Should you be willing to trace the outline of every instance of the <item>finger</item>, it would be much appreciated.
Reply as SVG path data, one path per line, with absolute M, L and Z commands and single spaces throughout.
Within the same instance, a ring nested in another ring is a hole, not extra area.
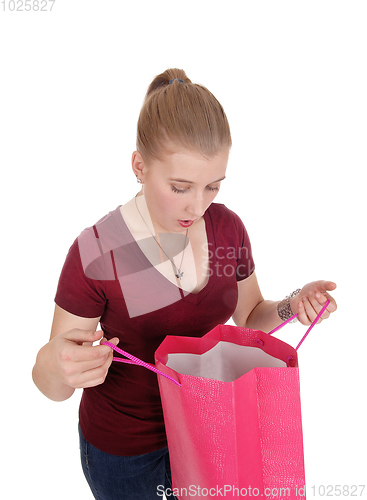
M 100 366 L 95 367 L 82 372 L 75 378 L 75 382 L 72 387 L 79 388 L 84 388 L 93 387 L 102 384 L 105 380 L 108 373 L 108 370 L 112 362 L 112 353 L 105 362 Z
M 315 312 L 317 316 L 321 310 L 328 299 L 322 294 L 318 294 L 320 293 L 315 294 L 311 291 L 310 291 L 307 298 Z M 318 323 L 320 323 L 322 319 L 326 319 L 329 317 L 330 313 L 325 309 L 322 314 L 322 315 L 318 321 Z
M 316 282 L 316 287 L 319 292 L 324 293 L 328 291 L 330 291 L 335 290 L 337 286 L 334 282 L 321 280 L 322 281 Z
M 104 367 L 105 365 L 109 366 L 112 362 L 113 355 L 110 349 L 109 353 L 102 357 L 96 359 L 84 361 L 80 361 L 76 363 L 76 369 L 78 374 L 86 373 L 93 370 Z
M 298 304 L 298 314 L 297 318 L 300 323 L 306 326 L 311 324 L 305 310 L 304 303 L 303 301 L 299 301 Z
M 325 319 L 330 316 L 330 314 L 336 311 L 337 309 L 337 305 L 335 300 L 332 296 L 327 293 L 326 292 L 322 294 L 318 291 L 315 295 L 316 300 L 323 306 L 329 299 L 329 303 L 324 313 L 328 313 L 328 315 L 323 313 L 322 318 Z
M 329 317 L 331 313 L 336 311 L 337 307 L 335 300 L 328 293 L 322 294 L 316 293 L 315 296 L 316 299 L 323 307 L 328 300 L 329 300 L 329 304 L 327 306 L 322 315 L 322 319 L 325 319 Z
M 303 298 L 303 304 L 305 311 L 305 312 L 310 323 L 311 323 L 316 319 L 317 313 L 313 307 L 308 297 L 308 296 Z M 319 321 L 318 319 L 318 322 L 321 322 L 321 317 Z
M 95 345 L 97 346 L 89 345 L 76 345 L 71 342 L 67 354 L 68 358 L 67 361 L 80 362 L 87 361 L 85 362 L 91 361 L 98 360 L 102 359 L 107 356 L 111 353 L 111 348 L 107 346 L 103 345 Z
M 331 313 L 336 311 L 337 309 L 337 305 L 335 300 L 332 296 L 327 293 L 325 293 L 325 296 L 330 302 L 327 307 L 327 311 L 331 314 Z
M 107 375 L 107 370 L 102 367 L 96 367 L 98 368 L 81 373 L 70 385 L 75 388 L 84 388 L 93 387 L 101 384 L 104 382 Z
M 316 292 L 314 295 L 316 301 L 322 306 L 327 302 L 328 298 L 328 294 L 326 293 L 324 293 Z M 312 292 L 311 293 L 312 295 Z
M 63 334 L 64 338 L 68 340 L 76 343 L 81 345 L 85 342 L 92 343 L 97 341 L 101 339 L 104 333 L 100 330 L 96 331 L 91 330 L 87 330 L 73 329 Z
M 104 336 L 101 340 L 101 344 L 103 342 L 108 342 L 114 344 L 116 347 L 119 344 L 120 340 L 118 337 L 115 337 L 111 339 L 106 339 Z
M 112 362 L 113 358 L 111 349 L 109 349 L 109 353 L 102 358 L 93 360 L 68 363 L 65 367 L 64 365 L 62 372 L 65 383 L 75 388 L 86 387 L 86 382 L 90 386 L 91 381 L 101 377 L 103 373 L 106 374 Z
M 102 342 L 105 342 L 109 340 L 103 336 L 99 343 L 100 345 L 104 343 Z M 84 342 L 83 345 L 92 345 L 95 343 L 93 342 Z

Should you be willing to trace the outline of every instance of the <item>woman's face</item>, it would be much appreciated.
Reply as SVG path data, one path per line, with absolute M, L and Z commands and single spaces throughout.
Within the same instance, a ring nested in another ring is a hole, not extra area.
M 178 149 L 171 153 L 164 154 L 161 159 L 150 160 L 149 163 L 144 162 L 139 152 L 133 153 L 133 169 L 139 165 L 139 177 L 143 183 L 143 190 L 150 215 L 156 230 L 162 232 L 183 232 L 201 218 L 216 196 L 219 190 L 221 182 L 225 177 L 229 153 L 229 149 L 227 148 L 211 159 L 207 159 L 200 154 L 184 149 Z

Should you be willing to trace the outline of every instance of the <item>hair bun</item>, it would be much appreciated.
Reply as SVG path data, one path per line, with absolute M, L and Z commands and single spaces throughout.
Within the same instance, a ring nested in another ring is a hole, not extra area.
M 184 70 L 175 68 L 173 69 L 168 69 L 159 75 L 157 75 L 151 83 L 148 89 L 146 94 L 146 98 L 152 93 L 156 90 L 162 87 L 168 86 L 172 80 L 178 79 L 185 83 L 192 83 L 190 79 L 187 76 Z

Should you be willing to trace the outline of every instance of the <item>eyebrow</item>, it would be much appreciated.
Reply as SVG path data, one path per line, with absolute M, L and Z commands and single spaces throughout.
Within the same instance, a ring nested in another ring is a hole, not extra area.
M 185 183 L 194 184 L 194 182 L 188 180 L 180 179 L 174 178 L 176 179 L 171 178 L 168 180 L 172 181 Z M 225 179 L 226 178 L 225 176 L 217 180 L 211 182 L 208 184 L 212 184 L 218 182 L 219 182 Z

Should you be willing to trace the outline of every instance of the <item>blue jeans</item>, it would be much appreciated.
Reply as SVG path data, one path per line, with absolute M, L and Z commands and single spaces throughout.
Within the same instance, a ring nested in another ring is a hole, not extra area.
M 99 500 L 156 500 L 163 497 L 163 490 L 169 500 L 178 500 L 173 496 L 168 494 L 172 492 L 171 475 L 168 451 L 168 447 L 147 454 L 136 456 L 117 456 L 100 451 L 85 440 L 79 426 L 80 450 L 83 472 L 95 498 Z

